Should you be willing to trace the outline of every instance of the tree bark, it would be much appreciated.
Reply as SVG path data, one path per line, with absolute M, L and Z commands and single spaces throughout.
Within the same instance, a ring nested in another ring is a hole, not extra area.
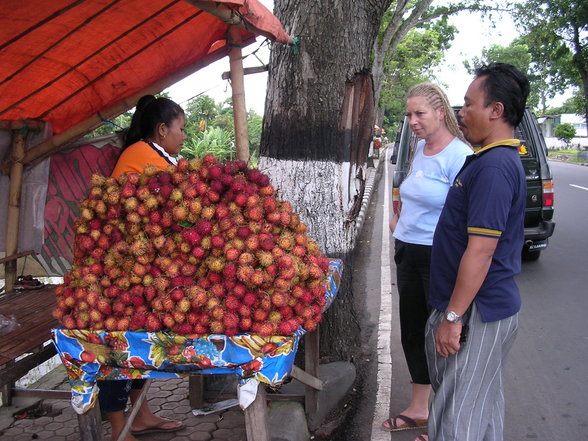
M 299 53 L 295 54 L 289 47 L 275 45 L 271 53 L 259 168 L 269 175 L 281 198 L 290 202 L 309 228 L 309 234 L 320 246 L 325 256 L 343 258 L 346 266 L 340 292 L 321 325 L 321 354 L 351 359 L 351 343 L 357 340 L 359 331 L 353 308 L 353 294 L 350 290 L 351 263 L 349 257 L 354 245 L 354 222 L 363 193 L 367 171 L 367 158 L 374 117 L 374 102 L 370 55 L 380 22 L 389 0 L 373 0 L 362 2 L 351 0 L 308 2 L 276 0 L 274 13 L 285 26 L 289 34 L 300 38 Z

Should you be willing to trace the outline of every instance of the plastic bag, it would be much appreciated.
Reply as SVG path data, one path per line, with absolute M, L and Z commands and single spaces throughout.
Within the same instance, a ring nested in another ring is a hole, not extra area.
M 20 326 L 13 315 L 9 317 L 3 316 L 5 315 L 0 314 L 0 336 L 6 335 L 15 329 Z

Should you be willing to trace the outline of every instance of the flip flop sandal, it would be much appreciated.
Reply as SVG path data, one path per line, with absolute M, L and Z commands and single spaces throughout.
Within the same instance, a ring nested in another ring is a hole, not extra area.
M 428 441 L 428 435 L 426 439 L 425 437 L 426 436 L 425 434 L 421 434 L 416 437 L 414 441 Z
M 159 425 L 152 427 L 140 430 L 131 430 L 130 432 L 133 436 L 137 436 L 156 433 L 172 433 L 184 429 L 185 425 L 181 422 L 179 426 L 170 427 L 168 428 L 164 427 L 164 426 L 173 422 L 173 420 L 164 420 Z
M 429 420 L 423 419 L 413 419 L 404 415 L 400 414 L 396 416 L 388 419 L 384 422 L 388 422 L 389 428 L 382 424 L 382 428 L 387 431 L 392 432 L 422 428 L 426 428 Z M 406 423 L 400 426 L 398 424 L 399 420 Z

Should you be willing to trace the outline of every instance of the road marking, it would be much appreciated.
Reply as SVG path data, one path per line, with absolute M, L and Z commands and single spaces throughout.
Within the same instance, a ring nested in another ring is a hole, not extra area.
M 392 320 L 391 264 L 390 259 L 389 204 L 390 195 L 388 173 L 388 148 L 383 158 L 385 170 L 384 176 L 385 182 L 383 226 L 382 231 L 381 272 L 381 293 L 380 310 L 378 322 L 377 363 L 378 368 L 377 377 L 377 392 L 371 434 L 371 441 L 391 441 L 391 434 L 381 429 L 381 423 L 389 417 L 392 375 L 392 365 L 390 343 Z
M 581 189 L 586 190 L 588 191 L 588 188 L 573 184 L 570 184 L 570 186 Z

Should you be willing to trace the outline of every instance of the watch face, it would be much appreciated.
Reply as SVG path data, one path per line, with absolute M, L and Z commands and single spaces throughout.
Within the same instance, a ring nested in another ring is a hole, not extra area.
M 458 321 L 460 317 L 455 313 L 453 311 L 449 311 L 446 315 L 447 320 L 453 323 L 457 322 Z

